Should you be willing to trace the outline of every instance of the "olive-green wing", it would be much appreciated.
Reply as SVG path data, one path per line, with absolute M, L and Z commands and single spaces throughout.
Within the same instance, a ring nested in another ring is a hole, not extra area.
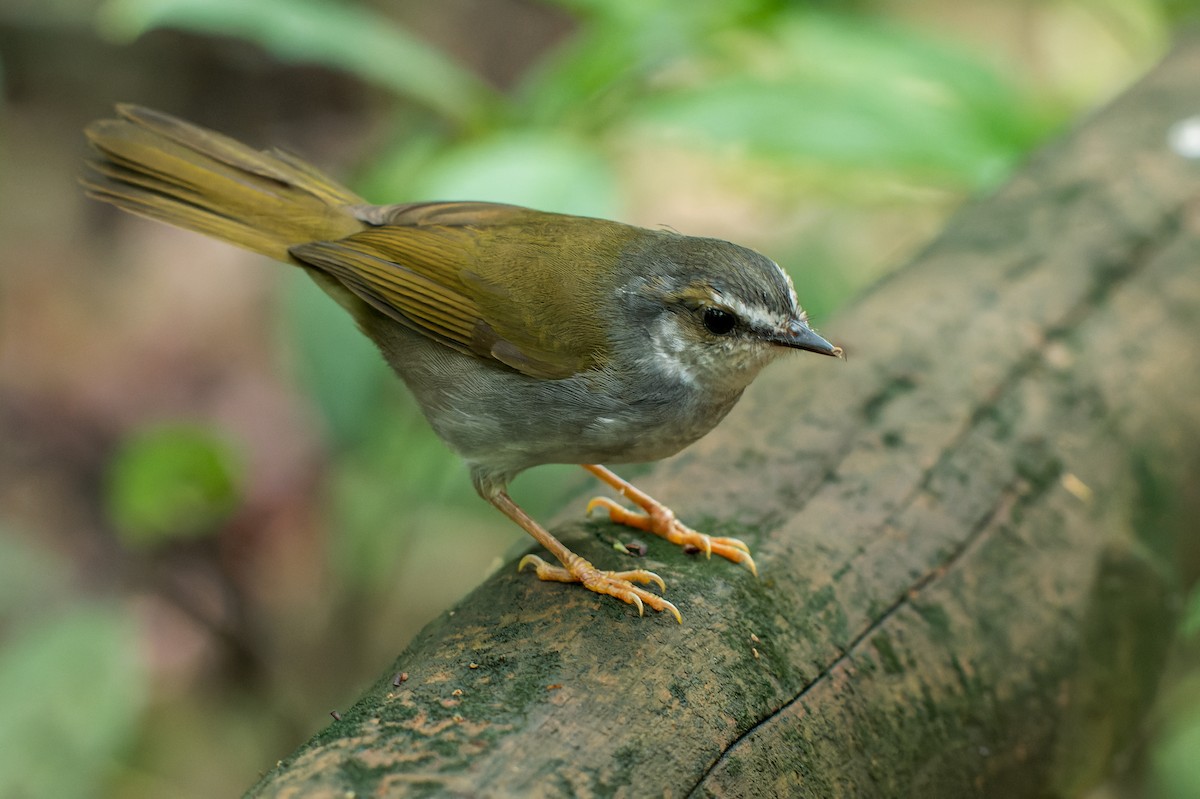
M 593 317 L 578 308 L 579 287 L 596 279 L 596 248 L 587 244 L 594 237 L 573 235 L 579 219 L 510 206 L 484 203 L 430 203 L 417 205 L 360 208 L 359 216 L 374 227 L 335 241 L 314 242 L 293 247 L 290 255 L 332 276 L 372 307 L 398 322 L 458 350 L 492 360 L 531 376 L 556 380 L 579 372 L 599 362 L 605 336 Z M 588 219 L 585 224 L 613 225 Z

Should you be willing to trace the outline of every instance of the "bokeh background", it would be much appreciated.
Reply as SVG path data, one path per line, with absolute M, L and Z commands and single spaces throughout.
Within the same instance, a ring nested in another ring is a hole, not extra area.
M 375 202 L 490 199 L 731 239 L 764 251 L 791 270 L 802 300 L 821 329 L 843 302 L 911 256 L 961 203 L 996 186 L 1041 142 L 1058 134 L 1153 65 L 1195 4 L 1176 0 L 863 0 L 843 3 L 770 0 L 5 0 L 0 6 L 0 630 L 0 797 L 201 797 L 238 794 L 380 674 L 416 632 L 527 542 L 523 534 L 473 494 L 464 468 L 431 433 L 398 383 L 345 316 L 296 270 L 84 200 L 76 181 L 85 148 L 79 129 L 123 100 L 167 110 L 260 146 L 279 145 L 304 155 Z M 546 466 L 520 478 L 513 495 L 544 521 L 581 514 L 587 482 L 581 470 Z M 1155 745 L 1153 784 L 1162 797 L 1199 775 L 1200 700 L 1190 721 Z

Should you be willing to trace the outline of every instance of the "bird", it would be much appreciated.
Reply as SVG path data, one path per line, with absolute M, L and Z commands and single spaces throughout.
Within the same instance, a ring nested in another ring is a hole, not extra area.
M 285 149 L 260 150 L 163 112 L 122 103 L 113 118 L 92 121 L 84 130 L 90 148 L 81 182 L 87 195 L 134 214 L 197 232 L 301 268 L 351 316 L 410 390 L 435 433 L 465 460 L 476 492 L 533 537 L 558 563 L 528 553 L 517 569 L 531 567 L 540 580 L 574 583 L 630 604 L 643 616 L 646 607 L 683 619 L 659 574 L 643 569 L 603 570 L 573 552 L 511 499 L 507 487 L 519 472 L 549 463 L 579 464 L 638 508 L 633 511 L 605 496 L 591 501 L 586 510 L 605 509 L 611 520 L 743 565 L 758 575 L 749 547 L 737 538 L 710 536 L 682 524 L 671 510 L 601 464 L 648 462 L 672 456 L 710 431 L 728 413 L 764 366 L 788 352 L 804 351 L 842 358 L 843 351 L 813 331 L 788 274 L 775 262 L 755 251 L 723 240 L 490 202 L 452 201 L 373 205 Z

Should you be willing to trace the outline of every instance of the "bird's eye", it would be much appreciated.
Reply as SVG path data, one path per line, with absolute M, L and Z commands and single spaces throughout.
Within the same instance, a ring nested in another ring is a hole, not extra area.
M 723 335 L 727 334 L 733 330 L 737 323 L 737 318 L 734 314 L 719 308 L 713 307 L 707 307 L 703 313 L 703 323 L 707 330 L 716 335 Z

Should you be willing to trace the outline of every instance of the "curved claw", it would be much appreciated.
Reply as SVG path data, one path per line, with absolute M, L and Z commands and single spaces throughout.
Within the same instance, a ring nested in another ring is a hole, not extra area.
M 614 505 L 619 509 L 615 502 L 605 497 L 593 497 L 588 503 L 585 509 L 585 515 L 591 516 L 596 507 L 605 507 L 611 511 Z
M 677 622 L 682 626 L 682 617 L 676 606 L 669 602 L 670 601 L 663 600 L 664 610 L 670 611 L 674 616 Z
M 616 579 L 628 581 L 634 581 L 642 583 L 653 583 L 657 585 L 662 592 L 666 590 L 665 581 L 657 574 L 652 571 L 640 570 L 623 571 L 619 572 L 608 572 L 609 576 Z
M 648 606 L 657 612 L 669 611 L 675 618 L 678 623 L 682 624 L 682 616 L 674 604 L 663 598 L 639 588 L 631 586 L 624 594 L 613 593 L 612 595 L 636 606 L 640 616 L 644 616 L 644 606 Z M 590 590 L 598 590 L 589 585 Z
M 744 547 L 737 547 L 732 543 L 737 539 L 724 539 L 718 538 L 713 540 L 713 551 L 722 557 L 739 564 L 745 565 L 750 572 L 757 577 L 757 567 L 748 550 Z
M 754 577 L 758 578 L 757 568 L 755 563 L 748 551 L 745 551 L 743 558 L 740 562 L 747 567 Z

